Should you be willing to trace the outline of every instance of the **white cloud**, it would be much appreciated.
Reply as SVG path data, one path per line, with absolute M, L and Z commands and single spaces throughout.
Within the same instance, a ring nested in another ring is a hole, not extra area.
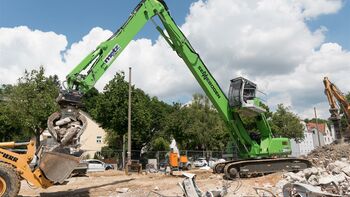
M 94 27 L 88 34 L 82 38 L 82 40 L 76 43 L 73 43 L 69 49 L 64 53 L 64 58 L 66 63 L 69 65 L 70 69 L 71 69 L 76 65 L 80 63 L 84 57 L 95 49 L 97 45 L 109 38 L 109 37 L 114 33 L 108 30 L 103 30 L 103 29 L 99 27 Z
M 63 35 L 59 35 L 53 32 L 43 32 L 39 30 L 32 30 L 25 26 L 20 26 L 13 28 L 0 28 L 0 72 L 1 74 L 0 83 L 15 83 L 18 78 L 24 73 L 24 69 L 30 70 L 41 65 L 50 65 L 54 66 L 58 71 L 62 65 L 61 52 L 65 50 L 67 45 L 67 38 Z
M 336 13 L 342 6 L 342 1 L 338 0 L 294 0 L 294 1 L 298 6 L 301 10 L 303 16 L 307 18 L 307 19 L 316 17 L 323 14 L 329 14 Z
M 326 27 L 321 27 L 315 31 L 310 30 L 305 21 L 310 20 L 324 14 L 336 13 L 342 6 L 342 0 L 295 0 L 291 1 L 257 0 L 242 1 L 238 0 L 210 0 L 196 2 L 191 5 L 190 12 L 181 28 L 205 62 L 225 92 L 228 87 L 230 79 L 239 76 L 245 76 L 258 83 L 261 89 L 269 95 L 268 104 L 272 107 L 280 103 L 290 106 L 301 116 L 311 116 L 310 110 L 315 106 L 321 107 L 321 116 L 328 115 L 326 99 L 323 94 L 322 79 L 325 74 L 343 90 L 350 90 L 347 86 L 350 81 L 346 76 L 350 69 L 350 53 L 336 43 L 324 43 Z M 112 35 L 112 31 L 94 28 L 80 41 L 68 47 L 65 36 L 56 34 L 52 32 L 43 32 L 36 30 L 31 30 L 26 27 L 15 28 L 0 28 L 0 71 L 8 74 L 5 78 L 1 78 L 1 83 L 13 82 L 23 72 L 23 68 L 31 69 L 41 64 L 46 65 L 50 75 L 56 73 L 62 78 L 91 51 L 102 41 Z M 168 101 L 177 101 L 183 98 L 189 98 L 193 93 L 201 90 L 182 61 L 181 61 L 161 37 L 153 43 L 148 39 L 133 40 L 112 66 L 96 85 L 100 90 L 111 79 L 116 72 L 122 70 L 127 72 L 129 66 L 133 67 L 133 83 L 153 96 L 157 96 Z

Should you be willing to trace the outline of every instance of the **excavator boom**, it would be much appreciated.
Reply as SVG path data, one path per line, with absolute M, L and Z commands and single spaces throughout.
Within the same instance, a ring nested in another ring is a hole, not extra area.
M 100 78 L 118 57 L 134 37 L 143 27 L 149 21 L 151 20 L 157 30 L 169 45 L 185 63 L 218 112 L 229 128 L 229 132 L 232 142 L 238 150 L 240 158 L 248 159 L 265 157 L 288 156 L 291 152 L 291 147 L 289 139 L 285 138 L 273 138 L 272 132 L 264 114 L 265 110 L 262 106 L 261 102 L 256 96 L 257 85 L 245 78 L 238 78 L 231 80 L 230 90 L 227 97 L 200 57 L 171 16 L 167 6 L 163 0 L 142 0 L 131 14 L 127 21 L 123 24 L 121 28 L 108 39 L 100 44 L 97 48 L 85 57 L 66 77 L 66 90 L 62 91 L 58 99 L 61 108 L 60 112 L 56 113 L 49 118 L 48 123 L 50 132 L 61 146 L 60 148 L 69 146 L 76 147 L 79 145 L 79 138 L 85 127 L 85 123 L 79 112 L 81 96 L 93 87 Z M 253 138 L 246 129 L 241 117 L 242 114 L 254 117 L 260 135 Z M 155 21 L 156 16 L 162 24 L 158 25 Z
M 187 66 L 230 129 L 231 139 L 238 145 L 240 156 L 245 158 L 274 155 L 287 155 L 291 152 L 289 140 L 285 138 L 272 138 L 272 133 L 264 114 L 264 110 L 261 106 L 261 102 L 255 96 L 256 85 L 248 80 L 243 78 L 238 78 L 231 81 L 229 99 L 225 94 L 207 68 L 199 55 L 194 49 L 172 18 L 164 1 L 160 0 L 143 0 L 136 7 L 122 27 L 107 40 L 103 42 L 93 51 L 84 58 L 67 76 L 67 90 L 63 92 L 59 98 L 59 102 L 61 105 L 61 116 L 55 116 L 55 118 L 50 118 L 48 124 L 52 126 L 51 128 L 58 128 L 53 122 L 69 117 L 73 115 L 78 116 L 78 112 L 73 112 L 80 107 L 79 98 L 96 84 L 98 80 L 112 64 L 126 47 L 133 38 L 142 28 L 147 22 L 151 20 L 158 31 L 170 46 L 184 62 Z M 256 116 L 256 122 L 262 136 L 260 144 L 251 138 L 245 127 L 239 115 L 243 113 Z M 51 133 L 61 142 L 65 137 L 57 134 L 59 130 L 50 129 Z M 161 25 L 156 24 L 154 17 L 158 17 Z M 253 96 L 243 98 L 243 94 L 249 94 Z
M 331 115 L 329 119 L 332 121 L 335 129 L 336 139 L 338 142 L 342 142 L 343 138 L 341 132 L 341 124 L 340 120 L 341 120 L 340 114 L 340 110 L 341 108 L 345 116 L 349 128 L 350 118 L 350 104 L 347 100 L 343 93 L 338 89 L 336 85 L 331 82 L 328 78 L 329 77 L 324 77 L 323 83 L 324 83 L 325 88 L 325 92 L 330 108 L 329 110 Z

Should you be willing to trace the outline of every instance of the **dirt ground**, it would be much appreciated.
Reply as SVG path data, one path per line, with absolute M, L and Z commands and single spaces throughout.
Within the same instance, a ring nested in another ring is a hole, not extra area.
M 135 196 L 139 197 L 148 196 L 160 196 L 155 194 L 149 194 L 153 190 L 165 196 L 182 196 L 182 190 L 178 185 L 184 178 L 180 176 L 175 177 L 158 173 L 154 174 L 141 175 L 136 174 L 126 175 L 120 171 L 105 171 L 107 172 L 95 173 L 91 173 L 84 177 L 72 177 L 66 185 L 57 185 L 46 189 L 32 188 L 23 180 L 20 192 L 20 196 L 41 196 L 45 197 L 60 196 L 72 196 L 76 197 L 91 196 L 95 197 L 99 196 L 114 197 L 118 196 L 123 197 Z M 228 196 L 257 196 L 253 188 L 254 187 L 265 187 L 274 186 L 281 178 L 281 173 L 278 173 L 256 178 L 242 179 L 234 181 L 227 181 L 222 179 L 222 175 L 213 174 L 211 170 L 207 171 L 201 170 L 193 170 L 189 172 L 197 175 L 196 182 L 199 188 L 203 191 L 213 190 L 221 188 L 225 182 L 230 185 Z M 126 192 L 121 190 L 129 190 Z

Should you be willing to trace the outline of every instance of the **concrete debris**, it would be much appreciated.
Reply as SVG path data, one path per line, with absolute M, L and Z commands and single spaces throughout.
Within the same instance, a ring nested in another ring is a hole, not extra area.
M 127 193 L 129 190 L 129 188 L 116 188 L 116 192 L 121 193 Z
M 317 176 L 315 175 L 311 175 L 307 181 L 308 182 L 312 185 L 317 185 L 319 181 Z
M 212 169 L 208 166 L 204 166 L 202 167 L 198 168 L 201 170 L 210 170 Z
M 347 167 L 342 168 L 342 170 L 346 175 L 350 177 L 350 166 L 345 166 Z
M 290 172 L 283 174 L 283 179 L 279 181 L 276 185 L 280 190 L 285 184 L 286 186 L 286 182 L 293 184 L 297 183 L 298 184 L 304 184 L 301 188 L 309 187 L 315 190 L 315 186 L 319 187 L 321 192 L 328 192 L 342 196 L 346 196 L 350 197 L 350 178 L 349 174 L 350 168 L 350 161 L 342 159 L 344 160 L 338 160 L 330 163 L 325 167 L 314 167 L 306 169 L 297 173 Z
M 307 184 L 297 183 L 292 183 L 294 184 L 288 183 L 290 184 L 286 184 L 283 188 L 283 196 L 286 197 L 298 196 L 299 197 L 340 197 L 340 195 L 338 195 L 322 191 L 320 187 L 312 186 Z
M 228 187 L 230 186 L 226 185 L 225 185 L 221 188 L 223 189 L 212 190 L 205 192 L 205 193 L 200 190 L 197 185 L 195 181 L 195 179 L 196 175 L 191 173 L 183 173 L 183 177 L 184 175 L 186 177 L 181 184 L 180 182 L 179 185 L 183 192 L 185 197 L 208 197 L 206 196 L 215 197 L 222 197 L 227 195 Z
M 60 140 L 61 145 L 68 145 L 73 142 L 71 141 L 76 137 L 78 133 L 80 133 L 83 128 L 81 122 L 77 121 L 72 121 L 72 119 L 70 117 L 66 117 L 66 118 L 56 121 L 55 124 L 56 125 L 54 128 L 57 133 L 57 136 Z
M 146 165 L 146 172 L 149 173 L 158 173 L 158 169 L 157 168 L 153 163 L 150 163 Z
M 66 118 L 56 121 L 56 123 L 54 123 L 58 126 L 61 126 L 67 124 L 72 121 L 69 117 L 66 117 Z
M 332 144 L 319 147 L 312 151 L 307 157 L 307 159 L 311 161 L 315 166 L 325 167 L 329 166 L 327 165 L 336 161 L 341 162 L 349 162 L 350 158 L 349 149 L 350 151 L 350 144 L 346 143 L 341 143 L 343 144 Z
M 59 145 L 65 146 L 69 146 L 73 148 L 78 148 L 79 146 L 79 139 L 81 135 L 85 129 L 87 125 L 87 120 L 80 112 L 76 113 L 77 117 L 74 116 L 64 117 L 61 116 L 61 113 L 57 112 L 55 112 L 49 117 L 47 122 L 48 128 L 48 130 L 52 136 L 52 137 L 58 144 Z

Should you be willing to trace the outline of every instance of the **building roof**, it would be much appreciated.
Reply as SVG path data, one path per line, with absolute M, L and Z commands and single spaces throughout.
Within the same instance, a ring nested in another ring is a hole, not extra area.
M 317 126 L 317 130 L 322 133 L 325 134 L 326 127 L 326 123 L 318 123 Z M 308 122 L 310 123 L 306 123 L 307 130 L 310 132 L 315 129 L 316 129 L 316 123 Z

